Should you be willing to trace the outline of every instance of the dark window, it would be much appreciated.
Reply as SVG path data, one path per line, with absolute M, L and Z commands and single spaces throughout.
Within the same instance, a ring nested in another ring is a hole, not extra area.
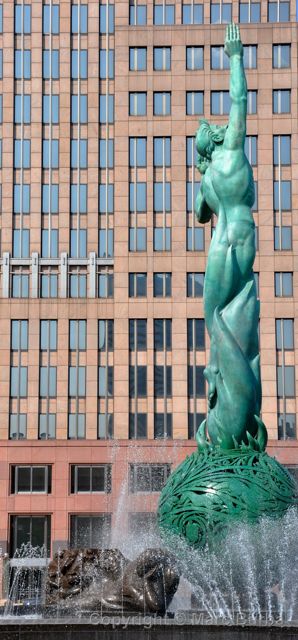
M 154 413 L 154 439 L 163 439 L 172 438 L 172 414 L 168 413 Z
M 84 465 L 81 466 L 77 465 L 71 465 L 71 493 L 94 493 L 98 492 L 111 493 L 111 466 L 106 464 L 107 465 L 94 465 L 90 466 Z
M 167 351 L 172 349 L 172 319 L 154 319 L 154 351 L 168 350 Z
M 129 439 L 147 439 L 147 413 L 129 413 Z
M 292 439 L 296 439 L 296 415 L 291 413 L 278 413 L 278 439 L 281 440 Z
M 51 537 L 51 518 L 49 515 L 41 516 L 17 516 L 11 516 L 11 539 L 10 556 L 13 557 L 16 551 L 22 547 L 22 545 L 30 545 L 33 547 L 37 547 L 44 548 L 47 556 L 50 557 Z
M 129 368 L 129 397 L 132 398 L 138 397 L 139 398 L 143 398 L 147 396 L 147 367 L 139 365 L 135 366 L 131 365 Z
M 79 515 L 70 515 L 70 547 L 76 549 L 85 548 L 106 548 L 109 544 L 111 528 L 111 515 L 106 513 L 105 514 Z
M 206 386 L 205 379 L 203 374 L 204 366 L 196 366 L 188 365 L 188 398 L 197 397 L 205 397 L 206 390 Z
M 188 273 L 187 276 L 187 297 L 203 297 L 204 277 L 205 273 Z
M 11 493 L 51 493 L 51 466 L 39 466 L 11 466 Z
M 187 319 L 187 346 L 188 350 L 205 350 L 205 323 L 204 319 Z
M 172 273 L 153 273 L 153 293 L 154 297 L 170 297 L 172 294 Z
M 189 411 L 188 416 L 188 439 L 194 439 L 196 436 L 197 431 L 202 422 L 206 419 L 206 415 L 202 413 L 190 413 Z
M 131 319 L 129 322 L 129 347 L 130 351 L 146 351 L 147 347 L 147 319 L 139 319 L 135 320 Z
M 168 365 L 167 366 L 161 365 L 154 365 L 154 398 L 172 397 L 172 367 Z
M 130 493 L 149 492 L 158 492 L 162 490 L 170 474 L 170 464 L 130 464 Z
M 147 273 L 129 273 L 129 297 L 147 297 Z

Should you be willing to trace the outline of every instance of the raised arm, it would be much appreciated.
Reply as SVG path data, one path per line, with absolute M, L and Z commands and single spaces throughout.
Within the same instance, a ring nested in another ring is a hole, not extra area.
M 230 90 L 231 106 L 228 126 L 224 141 L 224 147 L 230 149 L 235 149 L 244 146 L 246 131 L 247 97 L 247 86 L 243 63 L 243 46 L 240 37 L 240 33 L 238 25 L 232 24 L 227 26 L 225 44 L 225 51 L 230 59 Z

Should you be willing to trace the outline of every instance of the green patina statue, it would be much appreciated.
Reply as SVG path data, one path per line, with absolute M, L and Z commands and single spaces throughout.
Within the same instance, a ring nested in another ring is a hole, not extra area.
M 253 521 L 261 515 L 282 514 L 290 505 L 297 504 L 296 485 L 288 473 L 277 461 L 266 455 L 267 431 L 260 417 L 261 403 L 261 387 L 258 334 L 259 305 L 252 267 L 255 256 L 255 226 L 251 210 L 255 196 L 252 170 L 244 151 L 246 133 L 247 87 L 243 63 L 243 48 L 238 25 L 230 24 L 226 30 L 225 51 L 230 59 L 230 91 L 231 107 L 228 125 L 217 126 L 202 119 L 196 137 L 196 145 L 198 153 L 198 168 L 203 177 L 196 202 L 196 212 L 199 222 L 208 223 L 213 213 L 218 216 L 209 251 L 204 286 L 204 307 L 206 324 L 210 339 L 210 359 L 204 373 L 208 383 L 208 415 L 197 431 L 198 450 L 183 462 L 171 476 L 161 495 L 158 513 L 160 528 L 184 535 L 193 545 L 201 545 L 216 538 L 232 520 L 247 519 Z

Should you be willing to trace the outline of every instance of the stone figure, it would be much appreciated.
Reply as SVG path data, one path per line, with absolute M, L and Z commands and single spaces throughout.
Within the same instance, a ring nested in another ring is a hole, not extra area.
M 161 494 L 158 510 L 158 519 L 161 530 L 182 534 L 192 545 L 201 546 L 216 541 L 217 537 L 226 534 L 228 525 L 237 520 L 254 521 L 263 515 L 275 516 L 282 515 L 289 506 L 298 504 L 297 487 L 287 471 L 275 460 L 266 454 L 267 430 L 260 417 L 261 405 L 261 385 L 258 334 L 259 304 L 252 268 L 255 256 L 255 226 L 251 209 L 254 202 L 254 185 L 252 169 L 245 154 L 247 99 L 247 88 L 243 62 L 243 48 L 238 25 L 232 24 L 226 28 L 225 51 L 230 60 L 230 95 L 231 105 L 228 125 L 220 126 L 202 120 L 196 135 L 196 145 L 198 153 L 198 168 L 203 177 L 196 202 L 196 212 L 199 222 L 206 224 L 214 213 L 217 219 L 209 250 L 204 285 L 204 310 L 207 329 L 210 337 L 210 358 L 204 373 L 208 383 L 208 416 L 199 427 L 196 435 L 198 450 L 185 460 L 171 475 Z
M 172 556 L 163 550 L 159 549 L 147 549 L 132 561 L 127 560 L 118 549 L 75 549 L 58 552 L 49 565 L 46 586 L 46 602 L 48 606 L 60 604 L 65 609 L 84 609 L 96 611 L 128 611 L 164 614 L 178 587 L 179 581 L 179 575 L 176 562 Z
M 196 144 L 198 152 L 198 168 L 202 175 L 201 187 L 196 200 L 196 213 L 199 221 L 205 223 L 209 221 L 213 212 L 217 217 L 217 224 L 210 244 L 204 286 L 204 310 L 207 329 L 211 340 L 210 361 L 204 373 L 209 385 L 207 425 L 203 425 L 198 435 L 199 439 L 203 435 L 206 426 L 211 443 L 218 444 L 223 448 L 230 449 L 243 442 L 247 444 L 249 436 L 258 437 L 264 449 L 267 439 L 266 429 L 259 418 L 261 403 L 261 386 L 259 360 L 258 329 L 259 306 L 252 268 L 255 256 L 255 226 L 251 210 L 255 196 L 252 170 L 244 151 L 246 132 L 247 88 L 243 62 L 243 49 L 238 26 L 233 24 L 227 27 L 225 50 L 230 59 L 230 92 L 231 106 L 228 124 L 224 126 L 210 125 L 206 120 L 202 121 L 196 136 Z

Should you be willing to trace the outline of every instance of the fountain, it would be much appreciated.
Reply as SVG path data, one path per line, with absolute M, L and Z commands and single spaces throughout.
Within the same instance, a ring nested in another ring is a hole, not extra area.
M 84 549 L 60 550 L 49 564 L 43 591 L 43 601 L 30 608 L 31 622 L 20 627 L 15 622 L 16 600 L 24 569 L 21 562 L 14 575 L 2 626 L 5 640 L 55 636 L 66 638 L 138 638 L 208 638 L 297 638 L 298 604 L 298 496 L 295 481 L 283 467 L 266 453 L 267 431 L 261 419 L 261 385 L 259 361 L 258 328 L 259 306 L 252 270 L 255 254 L 254 225 L 251 209 L 255 198 L 252 171 L 244 153 L 246 126 L 247 89 L 243 63 L 243 50 L 238 26 L 228 25 L 224 50 L 230 58 L 231 76 L 230 95 L 232 104 L 228 126 L 216 126 L 202 120 L 195 139 L 199 155 L 198 168 L 203 176 L 196 206 L 199 221 L 206 224 L 216 212 L 218 220 L 209 251 L 204 290 L 205 319 L 210 338 L 210 361 L 204 373 L 209 385 L 207 418 L 197 430 L 197 449 L 170 476 L 161 494 L 158 510 L 159 531 L 149 540 L 145 531 L 141 540 L 128 538 L 119 530 L 114 534 L 118 549 Z M 121 494 L 121 508 L 125 509 L 124 490 Z M 32 611 L 38 618 L 33 625 Z

